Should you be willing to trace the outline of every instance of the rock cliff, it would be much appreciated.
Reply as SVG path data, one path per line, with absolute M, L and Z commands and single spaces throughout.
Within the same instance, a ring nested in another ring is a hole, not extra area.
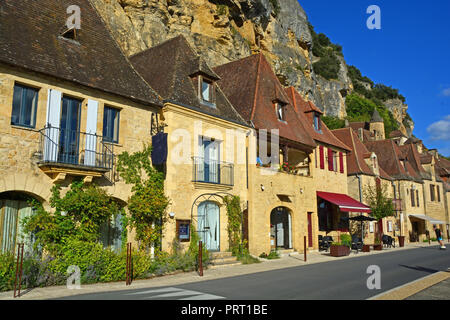
M 312 66 L 317 59 L 312 53 L 312 37 L 308 24 L 307 16 L 297 0 L 90 0 L 105 21 L 119 44 L 127 55 L 132 55 L 182 33 L 191 44 L 206 60 L 212 67 L 245 57 L 253 53 L 262 51 L 271 63 L 283 85 L 291 85 L 297 88 L 304 97 L 312 101 L 328 115 L 342 118 L 346 116 L 345 105 L 345 96 L 353 91 L 352 82 L 347 73 L 347 67 L 343 58 L 339 56 L 340 68 L 337 80 L 327 80 L 315 73 Z M 399 123 L 404 122 L 407 106 L 400 101 L 392 101 L 386 105 Z M 405 133 L 410 134 L 402 123 L 401 129 Z

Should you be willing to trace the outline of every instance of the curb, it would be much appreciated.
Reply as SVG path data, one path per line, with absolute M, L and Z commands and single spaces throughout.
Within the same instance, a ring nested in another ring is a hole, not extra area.
M 424 277 L 403 285 L 367 299 L 368 300 L 403 300 L 426 289 L 435 285 L 450 278 L 450 271 L 442 271 Z

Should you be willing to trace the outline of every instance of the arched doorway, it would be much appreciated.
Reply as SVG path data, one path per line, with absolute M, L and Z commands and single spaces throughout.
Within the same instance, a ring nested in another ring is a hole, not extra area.
M 0 194 L 0 253 L 14 252 L 18 243 L 24 243 L 24 252 L 31 252 L 34 241 L 34 235 L 26 234 L 23 227 L 23 221 L 34 213 L 34 209 L 30 203 L 35 198 L 24 192 L 5 192 Z
M 220 208 L 218 204 L 214 202 L 210 201 L 203 201 L 198 207 L 198 232 L 203 243 L 208 251 L 220 251 Z
M 292 249 L 292 227 L 291 216 L 289 210 L 285 207 L 278 207 L 273 209 L 270 216 L 271 234 L 271 240 L 273 240 L 272 247 L 279 249 Z

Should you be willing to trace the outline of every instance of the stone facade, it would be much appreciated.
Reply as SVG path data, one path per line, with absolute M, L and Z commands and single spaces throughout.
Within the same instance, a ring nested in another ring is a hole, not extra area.
M 97 135 L 102 137 L 103 129 L 103 112 L 104 105 L 120 109 L 119 142 L 109 146 L 117 155 L 124 151 L 134 152 L 142 149 L 144 143 L 151 144 L 150 125 L 151 113 L 158 113 L 157 108 L 135 103 L 130 100 L 103 92 L 35 73 L 22 71 L 5 65 L 0 65 L 0 193 L 7 192 L 15 192 L 24 193 L 34 197 L 42 203 L 46 209 L 50 209 L 49 202 L 52 186 L 57 182 L 61 184 L 63 194 L 76 176 L 81 177 L 102 187 L 112 196 L 125 205 L 130 195 L 131 187 L 120 180 L 116 174 L 107 173 L 108 179 L 104 176 L 96 176 L 97 172 L 82 169 L 76 170 L 68 167 L 61 169 L 64 174 L 45 173 L 39 166 L 39 152 L 42 135 L 40 131 L 46 124 L 47 101 L 49 89 L 61 91 L 65 95 L 82 100 L 80 116 L 80 131 L 85 133 L 87 113 L 87 100 L 91 99 L 99 102 L 97 118 Z M 11 125 L 11 117 L 14 87 L 16 83 L 35 88 L 39 90 L 36 114 L 36 123 L 34 129 Z

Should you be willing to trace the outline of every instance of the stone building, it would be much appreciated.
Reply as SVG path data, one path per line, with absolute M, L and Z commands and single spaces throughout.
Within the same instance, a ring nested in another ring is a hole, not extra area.
M 21 233 L 21 221 L 33 212 L 27 201 L 30 197 L 42 203 L 48 210 L 52 185 L 59 183 L 65 192 L 73 179 L 78 178 L 100 185 L 124 207 L 130 194 L 130 187 L 120 180 L 115 173 L 114 159 L 116 155 L 124 151 L 132 152 L 140 149 L 143 143 L 151 143 L 150 118 L 161 111 L 162 101 L 134 69 L 117 45 L 90 2 L 85 0 L 73 0 L 14 1 L 9 0 L 0 2 L 0 118 L 0 251 L 12 251 L 19 240 L 27 242 Z M 78 5 L 82 12 L 81 29 L 66 29 L 67 9 L 70 5 Z M 117 239 L 109 239 L 105 245 L 120 245 Z
M 169 251 L 175 238 L 185 247 L 189 245 L 191 228 L 196 231 L 209 251 L 229 251 L 229 245 L 227 228 L 228 222 L 224 196 L 240 196 L 241 206 L 245 208 L 248 202 L 249 178 L 249 159 L 253 156 L 250 152 L 253 137 L 252 128 L 248 125 L 234 108 L 222 91 L 219 82 L 220 78 L 191 47 L 183 36 L 178 36 L 161 44 L 129 57 L 135 68 L 150 85 L 158 91 L 164 101 L 161 118 L 165 125 L 164 131 L 168 136 L 167 148 L 168 156 L 165 165 L 165 193 L 172 200 L 168 210 L 170 218 L 165 228 L 162 246 L 162 250 Z
M 349 127 L 332 131 L 334 135 L 353 150 L 347 155 L 347 172 L 348 194 L 363 203 L 368 204 L 368 199 L 370 191 L 374 192 L 376 187 L 380 187 L 385 191 L 385 195 L 394 201 L 394 210 L 391 217 L 387 217 L 377 222 L 368 222 L 363 225 L 364 229 L 362 231 L 360 222 L 353 224 L 356 234 L 364 234 L 363 243 L 373 243 L 378 235 L 385 234 L 395 238 L 400 235 L 400 222 L 399 211 L 400 211 L 399 200 L 394 193 L 394 179 L 387 174 L 380 165 L 377 154 L 369 151 L 363 143 L 359 140 L 355 131 Z

